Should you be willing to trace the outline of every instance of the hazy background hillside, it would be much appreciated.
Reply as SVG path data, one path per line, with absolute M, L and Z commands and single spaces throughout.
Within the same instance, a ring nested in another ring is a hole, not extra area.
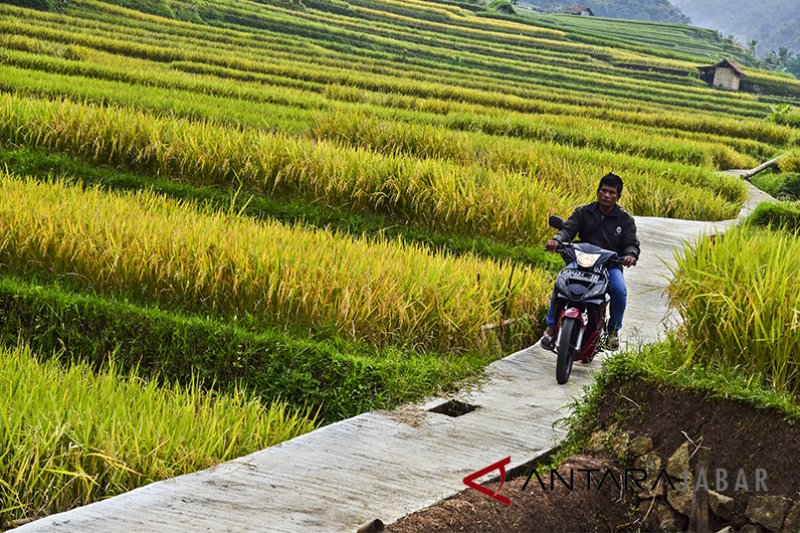
M 681 23 L 689 23 L 688 18 L 678 9 L 667 0 L 596 0 L 586 1 L 564 0 L 534 0 L 528 1 L 520 0 L 519 4 L 530 5 L 549 11 L 562 11 L 578 5 L 590 6 L 595 15 L 600 16 L 631 19 Z
M 756 51 L 760 56 L 784 46 L 795 52 L 800 51 L 800 0 L 763 0 L 758 2 L 750 0 L 672 0 L 672 3 L 690 17 L 693 25 L 715 29 L 726 35 L 732 35 L 746 46 L 750 40 L 758 40 Z
M 759 2 L 748 0 L 646 0 L 639 2 L 631 0 L 518 0 L 518 4 L 549 12 L 564 12 L 577 5 L 589 6 L 596 16 L 686 24 L 717 31 L 724 42 L 735 48 L 741 47 L 745 55 L 735 58 L 748 66 L 756 66 L 771 70 L 781 71 L 800 76 L 800 19 L 800 0 L 766 0 Z

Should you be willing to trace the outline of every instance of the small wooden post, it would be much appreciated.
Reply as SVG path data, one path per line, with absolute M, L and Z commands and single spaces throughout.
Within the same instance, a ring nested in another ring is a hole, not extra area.
M 689 531 L 695 533 L 709 533 L 709 527 L 708 480 L 708 448 L 704 446 L 700 446 L 698 450 L 698 454 L 694 479 L 695 485 L 693 492 L 690 514 Z M 705 482 L 697 482 L 702 479 Z
M 741 177 L 745 180 L 749 180 L 757 174 L 766 169 L 776 165 L 780 158 L 785 154 L 781 154 L 781 155 L 758 166 L 743 173 Z

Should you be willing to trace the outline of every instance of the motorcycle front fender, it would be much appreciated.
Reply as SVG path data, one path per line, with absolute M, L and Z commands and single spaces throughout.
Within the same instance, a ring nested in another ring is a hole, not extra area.
M 570 307 L 565 310 L 563 314 L 563 318 L 572 318 L 580 320 L 584 327 L 587 325 L 586 317 L 582 311 L 575 307 Z

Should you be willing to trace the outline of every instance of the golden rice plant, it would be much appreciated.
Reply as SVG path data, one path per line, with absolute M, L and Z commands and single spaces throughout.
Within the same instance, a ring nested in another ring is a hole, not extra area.
M 540 152 L 547 145 L 526 143 L 519 140 L 506 138 L 505 135 L 580 148 L 592 148 L 651 159 L 685 163 L 689 165 L 726 168 L 748 168 L 757 165 L 757 161 L 720 142 L 699 141 L 661 134 L 642 127 L 622 127 L 608 122 L 568 116 L 531 115 L 484 117 L 478 115 L 442 118 L 436 123 L 426 123 L 429 117 L 419 116 L 415 121 L 413 115 L 392 120 L 387 113 L 369 113 L 365 110 L 337 109 L 330 112 L 318 114 L 313 133 L 322 138 L 389 153 L 398 151 L 424 157 L 443 157 L 463 163 L 477 163 L 529 172 L 529 165 L 525 164 L 525 153 Z M 470 123 L 497 135 L 485 135 L 472 131 L 447 131 L 446 126 L 466 129 Z M 713 187 L 715 180 L 710 172 L 704 172 L 699 182 Z M 694 168 L 689 174 L 699 174 Z
M 458 19 L 466 17 L 470 17 L 473 12 L 458 6 L 419 0 L 397 1 L 399 0 L 381 0 L 380 4 L 388 10 L 393 6 L 401 8 L 406 8 L 410 6 L 417 10 L 433 13 L 454 19 Z
M 745 198 L 746 188 L 739 180 L 719 176 L 709 169 L 656 161 L 616 153 L 569 146 L 570 142 L 616 143 L 610 131 L 589 129 L 582 131 L 565 128 L 559 140 L 567 146 L 541 142 L 531 142 L 472 132 L 455 132 L 442 127 L 411 122 L 395 122 L 356 112 L 333 112 L 320 117 L 314 131 L 318 135 L 343 144 L 356 146 L 387 153 L 408 153 L 418 157 L 451 159 L 463 164 L 475 164 L 501 171 L 521 172 L 540 182 L 564 185 L 575 196 L 567 206 L 552 206 L 561 209 L 574 207 L 578 202 L 591 200 L 598 178 L 612 169 L 624 177 L 633 194 L 625 194 L 625 207 L 635 214 L 705 219 L 733 218 L 738 212 L 740 203 Z M 695 156 L 712 156 L 701 151 L 707 147 L 700 143 L 665 142 L 650 148 L 656 153 Z M 543 135 L 557 135 L 547 121 L 541 120 Z M 632 141 L 626 145 L 635 150 L 637 145 Z
M 545 224 L 547 212 L 567 209 L 569 197 L 562 185 L 551 181 L 534 181 L 526 175 L 511 172 L 493 173 L 486 169 L 433 160 L 421 160 L 400 155 L 386 156 L 362 149 L 341 148 L 334 144 L 184 120 L 154 117 L 137 111 L 84 105 L 65 101 L 47 102 L 0 94 L 0 132 L 13 142 L 41 146 L 88 158 L 95 162 L 129 166 L 201 185 L 238 186 L 265 195 L 295 195 L 355 210 L 387 213 L 401 220 L 436 229 L 489 236 L 513 242 L 540 242 L 549 232 Z
M 739 136 L 733 137 L 722 134 L 687 131 L 677 128 L 661 128 L 656 125 L 631 125 L 627 121 L 619 122 L 606 118 L 590 118 L 574 113 L 575 105 L 568 110 L 558 110 L 550 109 L 537 114 L 506 111 L 434 98 L 411 97 L 400 94 L 371 92 L 361 89 L 336 85 L 327 85 L 324 90 L 326 97 L 340 102 L 361 103 L 374 115 L 424 124 L 437 124 L 460 130 L 475 131 L 521 138 L 539 138 L 537 125 L 552 125 L 557 132 L 562 128 L 579 131 L 588 127 L 605 131 L 623 145 L 643 136 L 668 139 L 674 143 L 684 139 L 698 141 L 711 152 L 718 167 L 723 169 L 749 165 L 753 160 L 741 154 L 733 155 L 727 152 L 718 152 L 714 147 L 730 147 L 737 151 L 764 157 L 770 156 L 775 152 L 775 148 L 765 143 Z M 559 90 L 559 101 L 563 103 L 582 103 L 593 108 L 594 102 L 585 100 L 577 91 L 569 94 Z M 614 108 L 618 105 L 629 107 L 629 103 L 618 100 L 616 104 L 606 102 L 603 107 Z M 649 149 L 645 148 L 644 153 L 656 152 L 660 143 Z M 659 109 L 647 107 L 651 114 L 657 113 Z M 646 141 L 643 137 L 640 141 L 643 147 Z
M 313 131 L 317 136 L 385 152 L 399 151 L 425 157 L 443 157 L 465 163 L 479 162 L 496 168 L 510 166 L 500 155 L 507 156 L 508 148 L 501 148 L 512 144 L 518 154 L 511 161 L 525 161 L 524 154 L 536 150 L 537 146 L 496 136 L 478 135 L 472 132 L 449 131 L 443 127 L 417 122 L 390 121 L 362 112 L 338 110 L 319 115 Z M 667 160 L 684 162 L 700 166 L 713 165 L 713 155 L 698 143 L 649 134 L 639 130 L 614 128 L 611 124 L 598 121 L 576 120 L 561 126 L 567 117 L 529 116 L 525 119 L 525 137 L 558 144 L 597 148 Z M 522 168 L 511 166 L 512 170 L 529 170 L 524 163 Z
M 699 113 L 688 103 L 680 102 L 674 103 L 686 108 L 679 111 L 662 104 L 641 101 L 652 98 L 652 90 L 632 89 L 621 95 L 619 90 L 613 97 L 593 94 L 590 81 L 582 81 L 580 87 L 561 87 L 556 92 L 550 87 L 530 87 L 516 94 L 501 94 L 480 89 L 448 86 L 444 81 L 437 83 L 426 83 L 395 79 L 376 81 L 362 79 L 357 83 L 352 79 L 332 79 L 326 83 L 356 86 L 359 90 L 327 87 L 326 91 L 332 98 L 342 94 L 347 100 L 426 111 L 494 114 L 500 111 L 550 115 L 562 115 L 592 119 L 629 126 L 634 125 L 747 138 L 780 145 L 790 142 L 794 134 L 791 128 L 766 122 L 755 118 L 731 118 L 739 109 L 735 103 L 733 108 L 725 108 L 725 115 L 703 111 Z M 574 77 L 574 72 L 564 69 L 567 76 Z M 677 95 L 673 91 L 669 100 L 675 100 Z M 630 83 L 621 78 L 616 78 L 619 83 Z
M 630 108 L 630 98 L 637 100 L 636 108 L 641 110 L 642 99 L 653 99 L 658 92 L 673 99 L 677 98 L 674 91 L 648 85 L 646 90 L 638 88 L 628 89 L 629 83 L 624 78 L 613 76 L 603 79 L 603 85 L 614 86 L 614 92 L 595 100 L 586 93 L 593 87 L 589 84 L 598 82 L 596 74 L 590 83 L 575 74 L 575 69 L 553 68 L 544 62 L 538 67 L 547 71 L 542 81 L 555 77 L 560 80 L 557 94 L 548 88 L 534 90 L 538 98 L 531 94 L 508 94 L 499 86 L 491 92 L 452 86 L 452 76 L 440 79 L 437 84 L 386 76 L 381 73 L 355 72 L 345 64 L 335 69 L 305 62 L 302 57 L 276 59 L 264 64 L 256 50 L 245 51 L 240 47 L 211 54 L 194 39 L 189 42 L 179 41 L 172 46 L 164 46 L 163 39 L 174 39 L 167 35 L 160 36 L 158 40 L 148 39 L 148 44 L 114 39 L 114 33 L 104 37 L 64 30 L 63 24 L 50 28 L 19 22 L 0 25 L 5 30 L 50 39 L 57 43 L 77 43 L 122 54 L 140 56 L 159 61 L 195 60 L 207 64 L 241 69 L 251 73 L 267 73 L 322 83 L 340 83 L 383 91 L 398 91 L 409 95 L 438 97 L 524 111 L 542 111 L 541 99 L 561 101 L 567 88 L 562 81 L 566 77 L 573 85 L 579 83 L 581 100 L 574 109 L 547 106 L 546 112 L 569 113 L 583 115 L 590 112 L 599 118 L 612 118 L 597 113 L 607 107 L 610 99 L 618 100 L 617 95 L 628 92 L 625 99 Z M 770 139 L 786 138 L 784 133 L 776 130 L 756 132 L 765 129 L 760 125 L 727 121 L 726 129 L 746 130 Z M 691 116 L 681 117 L 681 123 L 688 123 L 689 127 L 712 131 L 705 125 L 699 125 Z M 591 103 L 597 100 L 598 108 L 592 109 Z M 633 117 L 622 117 L 618 120 L 633 120 Z M 474 60 L 485 61 L 484 57 L 478 56 Z M 670 109 L 669 120 L 675 120 Z M 689 87 L 682 92 L 695 91 Z M 686 106 L 695 99 L 688 99 Z M 640 113 L 639 120 L 646 120 Z
M 326 231 L 284 226 L 217 212 L 198 212 L 195 207 L 147 193 L 117 195 L 55 183 L 47 184 L 5 176 L 0 181 L 4 193 L 0 199 L 0 262 L 6 272 L 22 275 L 38 272 L 103 295 L 132 298 L 170 308 L 245 320 L 250 327 L 266 324 L 333 332 L 379 344 L 407 345 L 424 350 L 448 349 L 487 350 L 496 349 L 495 338 L 481 327 L 505 318 L 529 316 L 540 310 L 549 293 L 549 276 L 538 270 L 519 268 L 469 256 L 455 257 L 438 254 L 420 246 L 395 241 L 356 239 Z
M 0 522 L 58 512 L 129 491 L 149 483 L 199 470 L 265 448 L 314 429 L 315 422 L 308 412 L 292 409 L 279 401 L 265 406 L 257 398 L 241 392 L 224 395 L 202 390 L 197 384 L 160 386 L 153 380 L 145 381 L 133 375 L 124 375 L 112 364 L 98 375 L 83 365 L 61 366 L 55 358 L 40 362 L 25 345 L 0 348 L 0 436 Z
M 63 23 L 54 28 L 45 28 L 25 23 L 7 23 L 2 29 L 66 43 L 76 42 L 99 49 L 160 60 L 196 60 L 210 65 L 233 66 L 251 72 L 268 73 L 324 83 L 341 83 L 383 91 L 399 91 L 409 95 L 438 97 L 524 111 L 543 111 L 539 99 L 553 99 L 555 93 L 549 88 L 536 88 L 536 97 L 527 89 L 524 94 L 504 94 L 505 90 L 499 85 L 491 92 L 452 86 L 452 76 L 441 78 L 438 83 L 428 83 L 367 72 L 355 73 L 344 64 L 334 69 L 304 62 L 303 66 L 296 64 L 301 57 L 274 58 L 268 63 L 259 60 L 264 54 L 255 48 L 239 46 L 208 53 L 208 44 L 204 49 L 195 36 L 188 40 L 177 41 L 171 46 L 155 46 L 170 36 L 148 36 L 148 44 L 115 40 L 112 34 L 102 37 L 63 30 Z M 594 110 L 587 93 L 598 80 L 597 74 L 589 81 L 575 75 L 575 69 L 556 68 L 543 64 L 539 66 L 547 71 L 541 81 L 559 79 L 558 101 L 562 101 L 567 86 L 562 81 L 570 79 L 570 90 L 576 89 L 579 83 L 582 101 L 573 107 L 547 106 L 546 112 L 568 113 L 582 115 L 592 113 L 599 118 L 621 121 L 639 120 L 644 121 L 650 118 L 641 115 L 615 118 L 602 114 L 611 98 L 619 103 L 618 96 L 623 96 L 629 108 L 632 99 L 637 101 L 636 108 L 641 110 L 642 99 L 665 98 L 678 99 L 675 92 L 653 82 L 643 82 L 628 91 L 629 82 L 617 75 L 603 78 L 603 86 L 613 87 L 614 91 L 597 100 L 598 108 Z M 688 115 L 680 118 L 679 123 L 698 131 L 716 131 L 723 127 L 732 134 L 754 135 L 776 142 L 783 142 L 788 138 L 786 132 L 762 127 L 757 121 L 724 121 L 721 116 L 713 116 L 717 123 L 716 130 Z M 675 121 L 673 110 L 665 111 L 661 119 Z M 682 105 L 689 105 L 701 95 L 681 100 Z M 722 98 L 713 92 L 702 97 L 722 101 Z M 681 93 L 700 91 L 705 89 L 684 88 Z M 730 105 L 732 97 L 726 95 L 723 100 Z M 736 95 L 737 104 L 741 106 L 743 97 Z M 380 69 L 385 70 L 389 65 L 383 64 Z M 137 39 L 138 33 L 128 38 Z
M 800 173 L 800 149 L 795 149 L 784 154 L 780 159 L 778 163 L 782 172 L 793 173 Z
M 759 230 L 737 227 L 720 235 L 702 239 L 679 255 L 678 262 L 669 290 L 670 299 L 681 314 L 685 338 L 693 347 L 694 357 L 704 364 L 724 364 L 764 380 L 766 384 L 781 392 L 800 395 L 800 261 L 800 238 L 796 233 Z
M 631 189 L 646 193 L 632 196 L 626 205 L 633 213 L 690 218 L 720 219 L 734 217 L 745 190 L 742 184 L 716 177 L 711 173 L 684 166 L 673 166 L 614 154 L 541 145 L 528 153 L 512 142 L 497 142 L 496 152 L 481 149 L 471 165 L 401 155 L 383 155 L 361 148 L 344 148 L 333 144 L 183 120 L 155 117 L 135 111 L 91 106 L 69 102 L 46 102 L 0 94 L 0 130 L 15 142 L 47 147 L 85 157 L 97 162 L 129 166 L 203 185 L 239 186 L 264 195 L 297 195 L 358 211 L 382 212 L 419 225 L 439 230 L 478 234 L 513 242 L 540 242 L 550 231 L 544 224 L 548 213 L 569 211 L 580 202 L 591 199 L 598 177 L 609 170 L 626 171 L 639 185 Z M 437 139 L 422 139 L 410 128 L 405 146 L 416 150 Z M 466 137 L 455 146 L 455 151 L 474 150 L 476 145 Z M 507 168 L 493 172 L 484 166 L 487 157 Z M 724 199 L 697 188 L 700 184 L 723 192 Z M 441 140 L 452 134 L 440 131 Z

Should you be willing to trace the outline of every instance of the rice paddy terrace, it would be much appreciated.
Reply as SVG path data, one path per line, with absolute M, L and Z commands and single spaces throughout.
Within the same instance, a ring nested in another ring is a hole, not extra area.
M 404 0 L 121 2 L 71 0 L 57 5 L 0 5 L 0 311 L 0 389 L 7 400 L 1 416 L 4 448 L 0 453 L 0 518 L 9 521 L 56 512 L 239 456 L 343 417 L 420 398 L 478 373 L 490 362 L 537 337 L 556 263 L 538 250 L 549 234 L 547 214 L 565 214 L 592 197 L 599 177 L 612 170 L 625 178 L 624 207 L 634 214 L 713 221 L 736 217 L 747 192 L 742 182 L 716 174 L 721 169 L 750 167 L 800 143 L 800 130 L 765 120 L 777 102 L 796 105 L 800 82 L 771 73 L 748 70 L 752 83 L 779 90 L 774 95 L 713 91 L 696 78 L 696 67 L 731 51 L 706 31 L 674 25 L 556 17 L 504 17 L 469 3 Z M 199 424 L 209 429 L 199 445 L 194 430 Z

